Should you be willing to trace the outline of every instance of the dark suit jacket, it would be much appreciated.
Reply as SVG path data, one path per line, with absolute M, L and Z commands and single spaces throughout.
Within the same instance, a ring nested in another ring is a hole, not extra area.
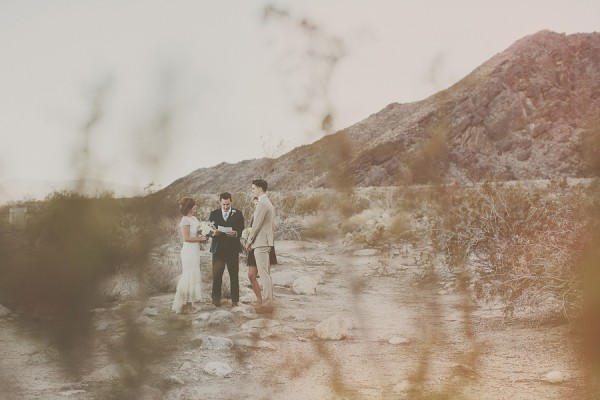
M 219 208 L 210 212 L 209 221 L 213 221 L 216 228 L 219 226 L 230 227 L 237 232 L 237 237 L 229 237 L 225 234 L 222 233 L 212 238 L 210 250 L 211 253 L 217 255 L 227 255 L 240 254 L 242 247 L 240 240 L 242 232 L 244 229 L 244 218 L 241 210 L 233 208 L 230 209 L 230 214 L 226 222 L 223 218 L 222 209 Z

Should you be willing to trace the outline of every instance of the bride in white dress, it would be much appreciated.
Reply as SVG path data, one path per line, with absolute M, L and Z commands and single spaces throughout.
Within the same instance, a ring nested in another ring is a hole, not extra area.
M 200 260 L 201 253 L 199 243 L 203 243 L 207 241 L 206 237 L 198 234 L 199 221 L 194 215 L 197 210 L 197 206 L 195 200 L 189 197 L 184 197 L 180 203 L 180 211 L 183 216 L 179 224 L 181 230 L 183 241 L 180 255 L 182 264 L 182 274 L 179 280 L 172 308 L 177 313 L 193 313 L 198 310 L 192 304 L 201 299 L 201 283 Z

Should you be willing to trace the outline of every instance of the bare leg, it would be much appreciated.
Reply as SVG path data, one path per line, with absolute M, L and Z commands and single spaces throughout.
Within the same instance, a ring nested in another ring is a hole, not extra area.
M 250 281 L 253 290 L 256 296 L 258 305 L 262 304 L 262 297 L 261 288 L 259 283 L 257 279 L 257 275 L 258 271 L 256 266 L 248 266 L 248 277 Z
M 188 314 L 195 313 L 197 310 L 193 305 L 191 302 L 187 302 L 183 307 L 182 305 L 182 313 Z

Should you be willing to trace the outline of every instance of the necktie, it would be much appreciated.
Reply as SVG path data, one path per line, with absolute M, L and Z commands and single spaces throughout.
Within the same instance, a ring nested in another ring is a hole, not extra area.
M 229 214 L 228 210 L 226 213 L 225 211 L 224 218 L 226 221 L 227 219 Z

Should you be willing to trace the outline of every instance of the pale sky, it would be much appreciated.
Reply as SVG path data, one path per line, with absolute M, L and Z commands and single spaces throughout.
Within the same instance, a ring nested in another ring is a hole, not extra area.
M 600 0 L 457 0 L 280 0 L 276 1 L 232 0 L 0 0 L 0 181 L 13 178 L 58 180 L 79 178 L 82 174 L 114 182 L 144 186 L 151 182 L 164 186 L 200 167 L 282 154 L 297 146 L 313 142 L 326 133 L 320 126 L 325 114 L 333 115 L 330 133 L 357 123 L 393 102 L 405 103 L 421 100 L 453 84 L 522 37 L 547 29 L 562 33 L 591 32 L 600 30 Z

